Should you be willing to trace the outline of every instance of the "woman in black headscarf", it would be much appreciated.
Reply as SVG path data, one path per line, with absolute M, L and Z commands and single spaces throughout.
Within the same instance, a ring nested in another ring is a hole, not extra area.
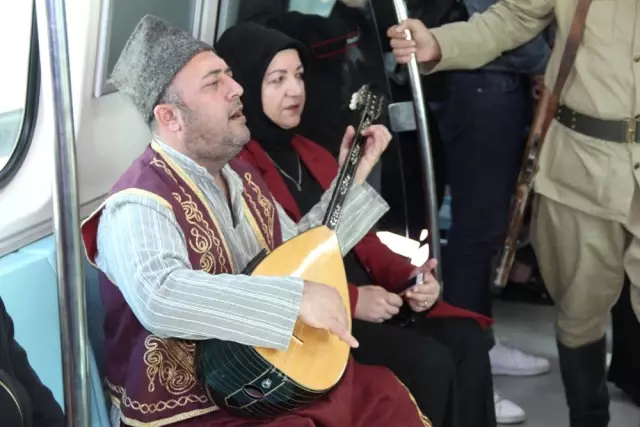
M 388 79 L 385 70 L 383 52 L 390 52 L 390 46 L 379 41 L 386 40 L 386 30 L 394 21 L 396 15 L 391 1 L 341 0 L 335 2 L 328 17 L 290 10 L 290 0 L 243 0 L 239 7 L 238 22 L 250 21 L 275 29 L 304 44 L 309 49 L 311 65 L 306 74 L 307 101 L 297 130 L 300 134 L 320 144 L 337 157 L 343 131 L 347 124 L 353 122 L 353 114 L 348 107 L 350 95 L 366 82 L 386 89 L 392 102 L 410 101 L 412 97 L 410 86 L 406 81 L 400 84 Z M 417 239 L 424 227 L 424 219 L 427 215 L 423 194 L 418 136 L 417 130 L 396 134 L 376 167 L 367 180 L 385 198 L 391 209 L 384 219 L 385 225 L 390 230 L 404 233 L 405 227 L 412 238 Z M 434 116 L 426 103 L 433 159 L 438 211 L 443 202 L 445 193 L 444 149 Z M 439 19 L 443 16 L 442 3 L 449 4 L 451 0 L 439 0 L 428 2 L 417 0 L 416 4 L 429 4 L 428 11 Z M 439 74 L 422 77 L 425 93 L 439 86 Z M 384 111 L 380 122 L 388 125 L 389 117 Z M 424 80 L 437 79 L 436 84 L 425 85 Z M 408 4 L 410 14 L 412 5 Z
M 418 272 L 406 258 L 396 255 L 383 245 L 374 233 L 369 233 L 344 259 L 347 275 L 353 324 L 353 333 L 361 345 L 352 354 L 359 363 L 387 366 L 408 386 L 422 410 L 436 426 L 465 426 L 482 427 L 495 425 L 491 372 L 483 334 L 480 325 L 487 326 L 487 319 L 434 301 L 440 286 L 430 273 L 435 264 L 430 260 L 424 270 L 429 283 L 435 290 L 435 296 L 428 305 L 417 307 L 410 296 L 404 300 L 398 295 L 403 285 Z M 305 104 L 304 68 L 309 66 L 305 46 L 279 32 L 253 23 L 244 23 L 232 27 L 223 34 L 216 46 L 217 53 L 229 64 L 235 78 L 244 88 L 243 103 L 247 124 L 253 138 L 239 156 L 253 165 L 262 176 L 274 197 L 294 220 L 298 220 L 309 211 L 336 176 L 337 163 L 331 153 L 320 145 L 297 134 L 296 129 Z M 401 328 L 391 323 L 402 305 L 417 311 L 429 310 L 427 318 L 420 316 L 413 327 Z

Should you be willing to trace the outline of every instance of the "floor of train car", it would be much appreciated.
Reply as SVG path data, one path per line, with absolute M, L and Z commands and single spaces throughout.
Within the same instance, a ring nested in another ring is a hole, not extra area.
M 533 427 L 568 426 L 568 415 L 559 370 L 553 323 L 553 307 L 494 300 L 494 312 L 496 320 L 496 336 L 500 339 L 506 339 L 507 344 L 552 359 L 552 370 L 550 374 L 536 377 L 510 377 L 500 376 L 494 377 L 496 386 L 503 396 L 516 402 L 526 410 L 528 419 L 522 427 Z M 614 386 L 610 385 L 611 401 L 610 411 L 612 420 L 609 427 L 636 427 L 640 425 L 640 409 L 633 405 L 627 397 Z

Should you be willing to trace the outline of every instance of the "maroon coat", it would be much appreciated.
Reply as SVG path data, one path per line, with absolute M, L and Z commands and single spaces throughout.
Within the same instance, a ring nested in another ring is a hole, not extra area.
M 407 282 L 410 274 L 415 267 L 410 263 L 408 259 L 395 253 L 382 243 L 375 233 L 370 232 L 353 248 L 357 258 L 368 271 L 374 281 L 381 286 L 391 292 L 397 292 L 403 284 Z M 280 173 L 257 141 L 251 140 L 239 155 L 241 159 L 252 165 L 261 175 L 275 199 L 293 220 L 299 221 L 302 215 L 297 204 Z M 311 174 L 325 190 L 329 188 L 338 171 L 338 163 L 328 150 L 316 143 L 300 135 L 296 135 L 292 142 L 294 148 Z M 482 327 L 488 327 L 493 323 L 492 319 L 476 313 L 450 305 L 444 302 L 438 302 L 428 313 L 428 317 L 462 317 L 471 318 L 479 322 Z M 349 284 L 351 312 L 355 313 L 358 295 L 357 286 Z

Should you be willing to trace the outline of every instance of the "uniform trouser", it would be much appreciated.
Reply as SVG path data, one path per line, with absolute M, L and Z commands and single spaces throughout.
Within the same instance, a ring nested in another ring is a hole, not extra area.
M 625 271 L 630 279 L 630 300 L 637 317 L 640 318 L 640 189 L 636 186 L 630 210 L 625 223 L 608 220 L 593 216 L 542 196 L 537 196 L 535 201 L 532 226 L 532 239 L 543 278 L 557 309 L 556 327 L 560 365 L 572 427 L 606 427 L 609 421 L 609 399 L 606 382 L 605 336 L 609 313 L 619 297 L 623 288 Z
M 592 216 L 540 195 L 536 196 L 532 229 L 532 240 L 544 281 L 557 309 L 556 327 L 558 340 L 569 348 L 576 348 L 600 340 L 605 334 L 610 312 L 623 290 L 625 271 L 631 281 L 630 292 L 631 305 L 640 319 L 640 188 L 636 186 L 629 215 L 625 224 Z

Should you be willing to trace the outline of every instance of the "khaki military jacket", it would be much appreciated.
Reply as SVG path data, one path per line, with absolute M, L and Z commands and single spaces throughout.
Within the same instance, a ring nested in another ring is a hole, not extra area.
M 620 120 L 640 116 L 640 0 L 593 0 L 588 15 L 583 39 L 578 51 L 574 67 L 565 86 L 560 102 L 579 112 L 598 118 Z M 535 181 L 536 192 L 554 200 L 599 217 L 623 222 L 628 217 L 632 195 L 640 189 L 640 144 L 625 144 L 594 139 L 575 132 L 553 120 L 546 138 L 540 159 L 540 169 Z M 441 27 L 432 30 L 441 47 L 442 59 L 433 69 L 425 64 L 424 70 L 471 69 L 481 67 L 501 54 L 528 41 L 545 28 L 555 16 L 558 28 L 554 47 L 545 76 L 546 87 L 552 89 L 576 6 L 578 0 L 502 0 L 483 13 L 472 16 L 470 20 Z

